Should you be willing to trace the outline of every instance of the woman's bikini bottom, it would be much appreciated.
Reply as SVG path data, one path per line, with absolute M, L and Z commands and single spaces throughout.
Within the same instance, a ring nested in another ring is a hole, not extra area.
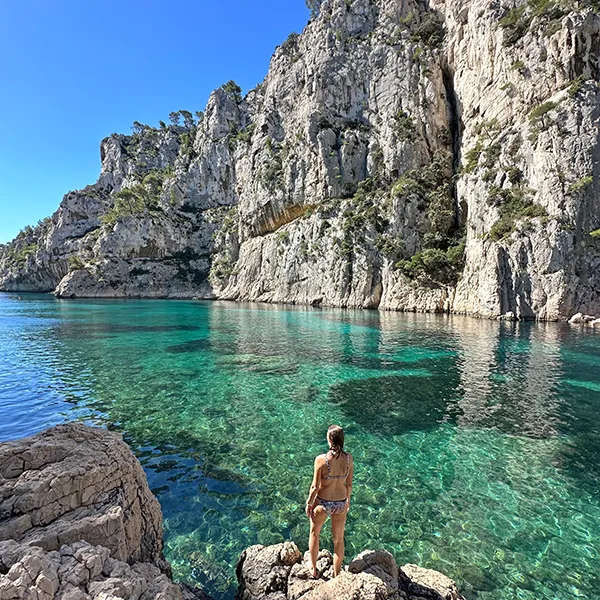
M 324 509 L 327 515 L 330 516 L 336 514 L 340 514 L 344 512 L 346 508 L 346 499 L 338 501 L 333 501 L 325 500 L 317 496 L 319 503 Z

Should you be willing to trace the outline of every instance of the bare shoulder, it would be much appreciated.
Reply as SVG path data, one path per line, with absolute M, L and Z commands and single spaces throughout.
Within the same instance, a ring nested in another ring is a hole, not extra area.
M 349 462 L 352 466 L 354 463 L 354 461 L 352 455 L 350 453 L 346 453 Z
M 325 454 L 321 454 L 316 457 L 314 463 L 316 468 L 317 467 L 324 465 L 326 461 L 325 460 L 326 456 Z

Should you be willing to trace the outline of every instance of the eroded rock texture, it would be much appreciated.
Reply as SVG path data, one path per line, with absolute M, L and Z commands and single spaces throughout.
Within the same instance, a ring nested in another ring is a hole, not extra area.
M 333 579 L 332 556 L 327 550 L 321 551 L 317 563 L 319 577 L 314 579 L 310 576 L 307 566 L 307 556 L 302 559 L 301 554 L 293 542 L 266 547 L 258 545 L 250 547 L 243 553 L 237 567 L 238 587 L 237 600 L 420 600 L 427 598 L 433 600 L 463 600 L 453 581 L 440 573 L 413 565 L 406 565 L 399 568 L 391 554 L 385 551 L 364 551 L 350 563 L 348 569 Z
M 77 424 L 66 424 L 50 429 L 30 438 L 0 444 L 0 540 L 14 540 L 23 544 L 39 546 L 47 551 L 58 550 L 64 545 L 84 540 L 93 545 L 101 545 L 107 548 L 115 559 L 127 562 L 140 561 L 158 563 L 162 560 L 162 516 L 159 503 L 150 491 L 142 467 L 118 434 Z
M 143 126 L 132 136 L 112 135 L 101 144 L 102 172 L 96 185 L 66 195 L 54 216 L 0 249 L 0 288 L 6 290 L 55 290 L 59 296 L 150 297 L 197 297 L 426 311 L 451 311 L 491 317 L 512 313 L 516 318 L 565 319 L 578 312 L 600 315 L 599 61 L 600 21 L 595 0 L 536 3 L 526 0 L 432 0 L 429 6 L 416 0 L 323 0 L 318 18 L 275 50 L 266 80 L 244 98 L 231 83 L 212 93 L 202 119 L 155 129 Z
M 149 489 L 142 467 L 118 434 L 77 424 L 68 424 L 55 427 L 30 438 L 0 444 L 0 600 L 26 599 L 49 600 L 55 598 L 65 600 L 115 599 L 132 600 L 206 598 L 200 591 L 179 587 L 169 579 L 170 567 L 163 557 L 162 516 L 158 502 Z
M 107 600 L 111 599 L 134 600 L 183 600 L 182 590 L 175 584 L 154 564 L 137 562 L 133 565 L 111 558 L 109 549 L 101 546 L 94 547 L 82 541 L 62 546 L 59 551 L 46 552 L 40 547 L 19 544 L 13 541 L 0 542 L 0 596 L 3 600 L 22 599 L 53 600 Z

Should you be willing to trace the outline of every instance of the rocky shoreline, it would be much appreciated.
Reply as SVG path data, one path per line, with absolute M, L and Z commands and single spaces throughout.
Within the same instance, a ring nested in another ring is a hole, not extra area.
M 34 599 L 39 600 L 208 600 L 204 591 L 172 582 L 170 566 L 163 556 L 162 514 L 158 502 L 150 490 L 142 467 L 119 434 L 74 423 L 54 427 L 32 437 L 0 444 L 0 600 Z M 292 541 L 272 546 L 253 546 L 244 551 L 237 566 L 238 600 L 387 600 L 422 600 L 461 600 L 454 582 L 442 574 L 412 565 L 398 566 L 389 552 L 367 550 L 354 559 L 340 577 L 332 579 L 332 558 L 328 551 L 321 551 L 318 564 L 320 576 L 315 580 L 310 577 L 301 553 Z

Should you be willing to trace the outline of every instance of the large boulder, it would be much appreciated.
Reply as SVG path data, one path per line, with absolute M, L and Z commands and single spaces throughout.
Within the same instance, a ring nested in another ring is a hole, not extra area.
M 101 545 L 109 550 L 114 559 L 130 563 L 141 561 L 154 563 L 164 570 L 167 566 L 162 557 L 163 544 L 162 517 L 160 505 L 149 489 L 145 474 L 140 464 L 119 434 L 73 423 L 52 428 L 32 437 L 0 444 L 0 540 L 14 540 L 23 544 L 39 546 L 47 551 L 59 550 L 62 546 L 84 540 L 93 546 Z
M 56 426 L 30 438 L 0 444 L 0 600 L 34 599 L 43 600 L 210 600 L 202 591 L 173 583 L 170 578 L 170 567 L 163 557 L 162 516 L 159 503 L 150 491 L 143 469 L 119 434 L 78 424 Z

